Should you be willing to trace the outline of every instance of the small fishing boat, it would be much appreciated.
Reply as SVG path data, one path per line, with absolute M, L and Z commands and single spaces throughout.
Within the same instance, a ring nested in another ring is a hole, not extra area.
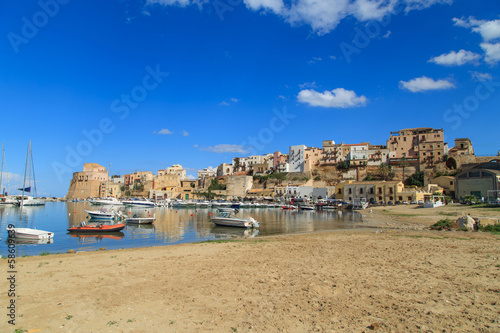
M 106 197 L 108 198 L 100 199 L 95 199 L 90 201 L 91 204 L 94 205 L 115 205 L 119 206 L 124 204 L 116 198 L 114 197 Z
M 259 223 L 251 217 L 248 219 L 236 218 L 234 212 L 220 212 L 218 216 L 215 217 L 211 217 L 212 222 L 218 226 L 240 227 L 241 228 L 255 228 L 259 227 Z
M 66 229 L 70 232 L 91 233 L 110 232 L 114 232 L 119 231 L 125 228 L 126 225 L 122 223 L 118 224 L 110 225 L 112 224 L 105 224 L 93 225 L 89 226 L 84 223 L 82 223 L 82 225 L 74 227 L 73 227 Z
M 8 234 L 9 232 L 9 237 L 17 238 L 22 239 L 35 240 L 50 239 L 54 237 L 54 233 L 52 232 L 41 230 L 29 228 L 7 228 Z
M 128 223 L 141 224 L 153 224 L 156 219 L 156 214 L 153 215 L 153 217 L 138 217 L 138 216 L 134 214 L 134 216 L 129 218 L 126 218 L 126 222 Z
M 111 219 L 121 218 L 122 216 L 121 212 L 117 212 L 113 210 L 109 211 L 107 211 L 103 209 L 102 209 L 98 211 L 93 211 L 85 210 L 85 212 L 89 215 L 91 219 L 96 220 L 113 220 Z
M 283 210 L 293 210 L 297 209 L 297 206 L 291 205 L 284 205 L 282 206 L 281 206 Z
M 127 206 L 146 207 L 155 207 L 156 205 L 156 203 L 148 200 L 149 199 L 143 198 L 141 199 L 135 198 L 131 200 L 125 200 L 124 199 L 123 204 Z

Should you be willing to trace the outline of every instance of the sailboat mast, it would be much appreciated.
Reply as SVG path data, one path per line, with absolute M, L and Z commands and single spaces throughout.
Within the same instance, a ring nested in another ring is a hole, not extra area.
M 26 183 L 26 176 L 28 165 L 30 148 L 31 146 L 31 141 L 29 141 L 27 153 L 26 163 L 25 168 L 24 176 L 22 193 L 21 206 L 21 217 L 22 215 L 22 211 L 24 200 L 24 195 Z
M 4 157 L 4 143 L 2 143 L 2 158 L 1 162 L 0 179 L 0 194 L 1 194 L 5 193 L 2 191 L 2 183 L 3 173 Z

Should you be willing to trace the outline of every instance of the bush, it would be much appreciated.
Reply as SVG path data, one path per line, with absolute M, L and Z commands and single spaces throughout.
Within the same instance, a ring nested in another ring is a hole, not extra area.
M 482 231 L 494 233 L 500 233 L 500 224 L 496 224 L 494 225 L 489 225 L 480 228 Z
M 440 220 L 431 226 L 430 229 L 435 230 L 439 230 L 448 229 L 452 228 L 452 221 L 451 221 L 448 219 L 444 219 Z
M 424 184 L 424 176 L 425 178 L 424 172 L 416 172 L 409 177 L 406 182 L 407 185 L 416 185 L 414 186 L 422 187 Z
M 316 181 L 321 181 L 321 177 L 319 176 L 317 176 L 313 179 Z

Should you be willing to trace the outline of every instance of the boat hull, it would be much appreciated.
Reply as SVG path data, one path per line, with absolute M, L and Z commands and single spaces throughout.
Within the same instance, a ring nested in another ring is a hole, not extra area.
M 42 230 L 27 228 L 8 228 L 9 234 L 16 238 L 30 240 L 35 240 L 50 239 L 54 237 L 54 233 Z
M 245 228 L 250 228 L 250 223 L 246 220 L 232 219 L 222 218 L 214 217 L 216 218 L 212 218 L 212 221 L 215 225 L 220 226 L 232 227 Z
M 69 228 L 67 229 L 69 232 L 88 233 L 112 232 L 120 231 L 124 229 L 126 225 L 124 224 L 117 224 L 113 225 L 103 225 L 89 226 L 81 227 L 81 226 Z

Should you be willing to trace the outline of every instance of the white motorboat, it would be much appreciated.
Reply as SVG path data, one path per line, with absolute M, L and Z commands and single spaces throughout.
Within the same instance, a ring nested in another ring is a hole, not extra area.
M 52 232 L 41 230 L 29 228 L 7 228 L 8 234 L 9 232 L 9 237 L 17 238 L 21 239 L 38 240 L 47 239 L 51 239 L 54 237 L 54 233 Z
M 121 201 L 114 197 L 106 197 L 108 198 L 100 199 L 95 199 L 89 202 L 93 205 L 114 205 L 119 206 L 124 204 Z
M 299 208 L 300 210 L 309 211 L 314 211 L 315 208 L 313 206 L 307 205 L 300 205 Z
M 221 212 L 217 217 L 211 217 L 212 222 L 218 226 L 240 227 L 241 228 L 258 228 L 259 224 L 256 220 L 251 217 L 248 219 L 236 218 L 233 212 Z
M 8 196 L 4 196 L 6 197 L 0 197 L 0 205 L 19 205 L 19 201 L 14 197 Z
M 19 204 L 25 206 L 41 206 L 45 205 L 45 199 L 35 198 L 31 196 L 27 196 L 25 195 L 19 199 Z
M 125 200 L 124 199 L 123 204 L 127 206 L 146 207 L 155 207 L 156 205 L 156 203 L 148 200 L 148 199 L 143 198 L 141 199 L 136 198 L 129 200 Z
M 128 223 L 141 224 L 153 224 L 156 219 L 156 214 L 154 214 L 153 217 L 140 217 L 136 215 L 132 216 L 134 217 L 126 218 L 126 222 Z
M 123 216 L 121 212 L 116 212 L 114 209 L 110 211 L 107 211 L 103 209 L 102 209 L 98 211 L 93 211 L 85 210 L 85 212 L 89 215 L 91 219 L 98 220 L 110 220 L 118 218 L 120 218 Z

